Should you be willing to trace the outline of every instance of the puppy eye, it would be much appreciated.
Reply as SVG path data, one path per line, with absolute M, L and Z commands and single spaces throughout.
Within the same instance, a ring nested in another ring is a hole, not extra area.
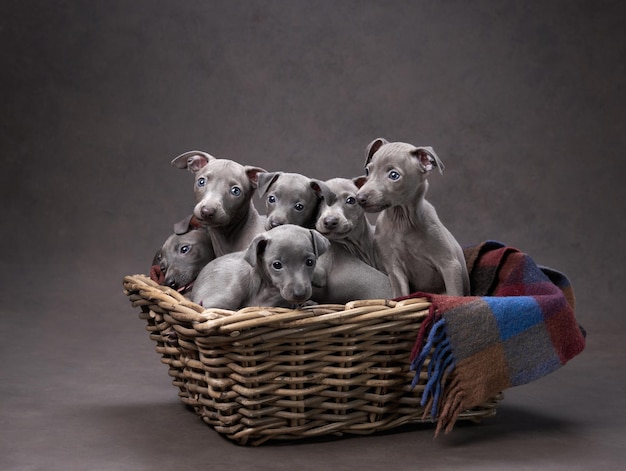
M 270 204 L 274 204 L 276 201 L 276 197 L 273 195 L 269 195 L 271 196 L 268 196 L 267 200 Z
M 389 172 L 388 176 L 390 179 L 395 181 L 399 179 L 400 178 L 400 174 L 396 171 L 392 171 L 390 172 Z
M 185 254 L 189 252 L 191 248 L 189 245 L 185 245 L 180 248 L 180 252 L 181 254 Z
M 294 207 L 297 210 L 295 211 L 300 211 L 304 210 L 304 205 L 301 203 L 296 203 Z
M 305 261 L 306 266 L 311 267 L 313 267 L 315 264 L 315 260 L 310 258 Z
M 197 186 L 200 187 L 204 187 L 206 183 L 206 178 L 204 177 L 199 177 L 197 181 Z
M 272 267 L 276 270 L 279 270 L 283 268 L 283 266 L 281 262 L 279 261 L 275 261 L 272 263 Z
M 355 197 L 351 196 L 349 196 L 346 200 L 346 204 L 350 205 L 354 205 L 356 202 L 356 201 Z
M 366 167 L 364 172 L 366 177 L 369 176 L 369 169 Z
M 241 188 L 237 186 L 233 186 L 230 191 L 231 194 L 235 196 L 240 196 L 242 192 Z

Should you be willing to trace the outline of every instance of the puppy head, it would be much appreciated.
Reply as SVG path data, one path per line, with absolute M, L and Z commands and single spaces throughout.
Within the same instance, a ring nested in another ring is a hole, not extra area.
M 199 229 L 180 234 L 171 234 L 154 256 L 153 263 L 153 268 L 158 266 L 158 270 L 150 270 L 160 273 L 160 280 L 154 280 L 162 284 L 182 292 L 186 292 L 191 286 L 202 268 L 215 257 L 208 233 L 204 229 Z
M 250 205 L 251 198 L 258 184 L 258 176 L 266 171 L 258 167 L 244 166 L 231 160 L 223 159 L 217 159 L 209 154 L 199 151 L 189 151 L 172 160 L 172 165 L 181 169 L 187 169 L 195 174 L 194 191 L 196 203 L 193 213 L 196 218 L 203 224 L 210 227 L 222 227 L 244 217 Z
M 310 228 L 314 228 L 320 197 L 310 186 L 311 178 L 295 173 L 269 172 L 259 175 L 258 191 L 261 197 L 265 198 L 266 214 L 266 230 L 285 224 L 292 224 Z
M 342 239 L 348 237 L 353 230 L 360 224 L 364 222 L 365 214 L 363 208 L 357 203 L 356 196 L 358 188 L 354 180 L 342 178 L 335 178 L 324 182 L 316 180 L 312 180 L 311 187 L 321 196 L 322 200 L 319 207 L 317 220 L 315 226 L 316 230 L 330 239 Z
M 411 144 L 396 142 L 391 143 L 383 139 L 379 138 L 370 143 L 366 150 L 365 172 L 366 179 L 357 193 L 357 200 L 366 212 L 378 212 L 392 206 L 400 206 L 416 199 L 419 192 L 423 190 L 422 186 L 425 182 L 428 174 L 433 168 L 437 167 L 441 173 L 444 168 L 443 164 L 431 147 L 417 147 Z
M 279 291 L 281 297 L 292 304 L 300 304 L 308 300 L 312 293 L 312 280 L 315 267 L 318 257 L 329 249 L 330 242 L 316 231 L 293 225 L 286 224 L 256 236 L 246 251 L 244 258 L 249 264 L 256 268 L 267 283 Z

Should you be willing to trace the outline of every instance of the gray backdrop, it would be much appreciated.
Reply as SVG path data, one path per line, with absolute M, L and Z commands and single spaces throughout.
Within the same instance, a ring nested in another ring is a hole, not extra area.
M 520 456 L 539 456 L 543 466 L 575 468 L 587 459 L 617 467 L 626 453 L 617 438 L 626 423 L 625 409 L 617 394 L 624 391 L 623 366 L 625 321 L 619 295 L 626 282 L 624 274 L 626 105 L 625 101 L 626 9 L 620 1 L 163 1 L 25 1 L 0 4 L 0 112 L 2 227 L 0 308 L 2 315 L 0 467 L 4 469 L 66 469 L 78 460 L 89 469 L 154 469 L 152 460 L 171 470 L 181 448 L 190 464 L 230 459 L 214 449 L 229 446 L 181 406 L 136 314 L 122 293 L 121 280 L 125 274 L 146 273 L 153 253 L 169 233 L 172 224 L 192 211 L 192 175 L 169 166 L 171 158 L 195 148 L 265 169 L 298 172 L 321 179 L 361 175 L 365 146 L 377 136 L 434 147 L 448 168 L 443 176 L 432 175 L 429 199 L 462 245 L 493 238 L 522 249 L 541 263 L 564 271 L 576 287 L 579 319 L 589 332 L 587 351 L 564 368 L 537 383 L 513 390 L 496 421 L 432 443 L 429 427 L 396 435 L 310 445 L 310 467 L 371 465 L 374 445 L 405 443 L 390 465 L 399 469 L 420 463 L 412 448 L 421 443 L 421 462 L 465 463 L 486 469 L 482 451 L 496 448 L 494 466 L 521 466 Z M 260 451 L 239 450 L 240 469 L 264 468 L 262 456 L 277 457 L 289 468 L 301 448 L 279 448 Z M 153 448 L 148 435 L 157 429 L 178 431 L 163 444 Z

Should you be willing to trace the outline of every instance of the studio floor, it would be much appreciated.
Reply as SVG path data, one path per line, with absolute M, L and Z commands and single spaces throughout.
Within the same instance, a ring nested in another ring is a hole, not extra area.
M 137 313 L 122 292 L 121 279 L 110 274 L 97 280 L 97 273 L 85 273 L 83 277 L 50 275 L 45 292 L 34 290 L 32 285 L 14 286 L 13 296 L 3 301 L 2 396 L 0 469 L 7 470 L 144 470 L 209 467 L 216 470 L 371 469 L 466 469 L 619 470 L 626 461 L 626 407 L 623 400 L 626 378 L 622 365 L 626 349 L 620 335 L 588 324 L 588 343 L 585 351 L 559 370 L 531 384 L 507 390 L 495 416 L 477 424 L 460 422 L 450 434 L 434 438 L 434 426 L 418 424 L 371 436 L 331 437 L 315 440 L 266 443 L 258 447 L 240 446 L 219 435 L 180 402 L 175 388 Z

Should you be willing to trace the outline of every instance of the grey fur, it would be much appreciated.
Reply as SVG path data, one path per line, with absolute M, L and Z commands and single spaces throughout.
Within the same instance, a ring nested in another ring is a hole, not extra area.
M 216 257 L 215 256 L 208 233 L 201 229 L 194 229 L 181 234 L 175 233 L 171 234 L 154 256 L 152 264 L 159 266 L 164 278 L 164 284 L 183 293 L 190 289 L 192 284 L 203 267 Z
M 316 231 L 288 224 L 257 235 L 251 242 L 246 250 L 225 255 L 214 260 L 204 267 L 198 276 L 191 293 L 191 300 L 207 308 L 215 308 L 235 310 L 248 306 L 276 306 L 293 308 L 308 301 L 312 294 L 312 279 L 319 256 L 327 251 L 330 245 L 329 241 Z
M 203 151 L 188 151 L 171 160 L 172 165 L 180 169 L 187 169 L 195 175 L 194 192 L 196 204 L 192 213 L 208 231 L 216 256 L 242 250 L 246 248 L 254 237 L 264 230 L 264 218 L 260 216 L 253 204 L 252 199 L 258 183 L 258 177 L 266 171 L 262 168 L 242 165 L 229 159 L 218 159 Z
M 265 230 L 284 224 L 295 224 L 303 227 L 314 228 L 316 220 L 320 197 L 310 186 L 311 179 L 301 174 L 280 172 L 269 172 L 259 175 L 258 189 L 259 195 L 265 199 L 266 209 L 266 217 Z
M 428 187 L 427 176 L 432 169 L 438 168 L 441 173 L 444 165 L 431 147 L 417 147 L 409 143 L 391 142 L 379 137 L 367 146 L 365 164 L 367 179 L 357 194 L 358 203 L 368 212 L 381 212 L 377 219 L 374 239 L 375 245 L 391 281 L 394 297 L 404 296 L 416 291 L 421 291 L 460 296 L 469 294 L 469 278 L 462 250 L 455 238 L 439 219 L 435 209 L 425 198 Z

